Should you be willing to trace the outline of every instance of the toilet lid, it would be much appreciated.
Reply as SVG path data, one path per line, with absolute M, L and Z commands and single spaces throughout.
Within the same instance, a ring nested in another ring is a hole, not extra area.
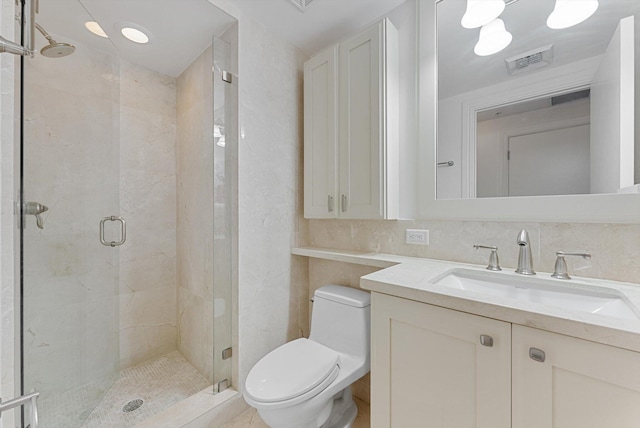
M 245 383 L 245 393 L 255 401 L 264 402 L 275 402 L 288 400 L 299 396 L 317 387 L 324 382 L 325 387 L 334 379 L 326 379 L 332 376 L 335 380 L 339 370 L 339 357 L 338 353 L 318 343 L 302 338 L 288 343 L 274 350 L 261 359 L 251 370 Z

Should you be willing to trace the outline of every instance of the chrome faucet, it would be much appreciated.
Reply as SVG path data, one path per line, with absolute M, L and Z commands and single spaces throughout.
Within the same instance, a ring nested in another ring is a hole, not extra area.
M 565 260 L 565 256 L 576 256 L 581 257 L 584 259 L 592 258 L 590 253 L 570 253 L 562 251 L 557 251 L 555 256 L 557 256 L 555 264 L 554 272 L 551 276 L 558 279 L 571 279 L 568 273 L 567 269 L 567 265 Z
M 473 248 L 478 249 L 487 249 L 491 250 L 491 253 L 489 259 L 488 265 L 486 269 L 494 271 L 500 271 L 502 270 L 499 264 L 499 260 L 497 250 L 499 249 L 495 246 L 473 245 Z
M 525 275 L 534 275 L 536 274 L 533 268 L 532 256 L 531 251 L 530 244 L 529 235 L 527 230 L 521 230 L 518 235 L 516 241 L 519 246 L 519 253 L 517 269 L 514 272 Z

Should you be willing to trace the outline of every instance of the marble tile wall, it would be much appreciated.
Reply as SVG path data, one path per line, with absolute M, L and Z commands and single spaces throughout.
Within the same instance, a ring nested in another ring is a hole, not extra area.
M 527 229 L 530 233 L 534 266 L 539 272 L 553 272 L 556 250 L 592 252 L 593 257 L 589 260 L 575 258 L 567 259 L 571 275 L 640 283 L 640 224 L 528 223 L 508 222 L 440 221 L 413 220 L 399 221 L 340 221 L 310 220 L 310 245 L 314 246 L 376 252 L 481 264 L 488 260 L 488 254 L 472 249 L 473 244 L 495 245 L 499 247 L 500 262 L 504 268 L 515 268 L 519 251 L 515 241 L 518 230 Z M 428 229 L 430 233 L 430 246 L 424 246 L 405 244 L 405 232 L 407 228 L 418 229 Z
M 214 187 L 212 109 L 212 79 L 211 74 L 212 50 L 210 47 L 177 78 L 177 131 L 176 154 L 178 178 L 177 183 L 177 265 L 178 289 L 177 296 L 178 349 L 208 380 L 213 381 L 213 272 L 211 261 L 214 257 L 213 250 L 213 221 L 214 210 L 213 191 Z
M 308 318 L 308 274 L 306 261 L 290 254 L 290 248 L 304 241 L 306 234 L 306 222 L 301 218 L 302 210 L 302 67 L 305 57 L 301 51 L 268 31 L 261 25 L 244 16 L 239 27 L 240 103 L 239 108 L 241 137 L 239 143 L 239 152 L 238 279 L 239 346 L 241 351 L 236 387 L 242 388 L 246 376 L 253 365 L 268 352 L 287 341 L 302 336 L 300 320 Z
M 127 222 L 127 243 L 120 248 L 119 296 L 120 348 L 120 368 L 123 369 L 175 350 L 177 345 L 176 294 L 176 79 L 120 60 L 120 212 Z

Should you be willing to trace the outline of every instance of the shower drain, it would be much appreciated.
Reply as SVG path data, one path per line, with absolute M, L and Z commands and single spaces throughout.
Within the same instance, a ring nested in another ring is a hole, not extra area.
M 122 407 L 122 411 L 126 413 L 131 412 L 136 410 L 142 406 L 144 402 L 142 399 L 135 399 L 128 402 Z

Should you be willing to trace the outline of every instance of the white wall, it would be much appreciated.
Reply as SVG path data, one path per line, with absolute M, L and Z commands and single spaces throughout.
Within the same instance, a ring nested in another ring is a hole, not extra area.
M 479 122 L 477 126 L 477 197 L 487 197 L 506 196 L 505 187 L 507 180 L 507 172 L 505 168 L 505 141 L 506 137 L 550 130 L 554 130 L 574 127 L 577 123 L 584 124 L 589 124 L 589 99 L 583 99 L 574 102 L 566 103 L 550 107 Z
M 417 107 L 417 98 L 418 94 L 417 85 L 417 4 L 416 0 L 408 0 L 400 6 L 390 11 L 387 15 L 398 31 L 399 61 L 399 98 L 400 102 L 399 117 L 400 130 L 399 134 L 401 175 L 400 173 L 400 207 L 399 214 L 400 218 L 414 218 L 417 212 L 417 182 L 415 178 L 417 174 Z

